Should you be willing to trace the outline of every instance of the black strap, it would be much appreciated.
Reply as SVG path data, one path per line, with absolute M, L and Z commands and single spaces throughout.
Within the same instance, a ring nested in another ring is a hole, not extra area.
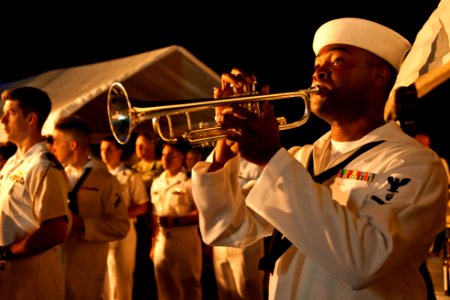
M 275 228 L 274 228 L 269 248 L 266 254 L 260 259 L 259 264 L 259 269 L 268 271 L 273 272 L 274 266 L 277 259 L 290 247 L 292 243 L 285 237 Z M 342 169 L 358 156 L 381 143 L 385 141 L 382 140 L 369 143 L 362 146 L 356 151 L 342 162 L 323 172 L 315 176 L 313 170 L 314 165 L 312 152 L 308 164 L 308 171 L 312 176 L 314 181 L 318 183 L 322 183 L 334 176 Z
M 73 213 L 77 214 L 78 216 L 78 203 L 76 195 L 77 195 L 78 191 L 90 172 L 92 168 L 86 168 L 81 176 L 78 180 L 73 189 L 68 193 L 69 203 L 69 207 Z
M 308 172 L 313 176 L 313 180 L 318 183 L 322 183 L 329 179 L 338 173 L 342 169 L 358 156 L 385 141 L 383 140 L 377 141 L 366 144 L 362 146 L 350 156 L 340 163 L 330 168 L 315 176 L 314 177 L 313 167 L 314 163 L 313 162 L 313 157 L 311 154 L 310 161 L 308 164 Z

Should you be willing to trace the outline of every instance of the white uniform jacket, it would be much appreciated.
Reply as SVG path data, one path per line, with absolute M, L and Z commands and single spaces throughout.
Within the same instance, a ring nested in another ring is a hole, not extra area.
M 124 238 L 129 231 L 130 225 L 127 209 L 122 198 L 121 186 L 115 177 L 106 169 L 102 163 L 93 159 L 86 164 L 84 168 L 91 167 L 93 168 L 81 186 L 77 194 L 77 198 L 79 215 L 83 218 L 85 228 L 80 233 L 80 229 L 73 227 L 68 239 L 64 244 L 64 248 L 66 259 L 66 276 L 69 278 L 85 278 L 99 280 L 103 281 L 105 275 L 108 249 L 110 241 L 118 240 Z M 66 167 L 66 171 L 70 169 L 70 167 Z
M 53 155 L 49 153 L 44 141 L 31 147 L 24 156 L 19 157 L 17 153 L 11 156 L 0 172 L 0 247 L 22 240 L 28 235 L 37 231 L 44 221 L 63 216 L 69 217 L 69 212 L 67 204 L 68 186 L 68 180 L 63 168 Z M 64 299 L 64 279 L 63 268 L 60 258 L 60 245 L 40 253 L 32 256 L 12 259 L 7 261 L 0 262 L 0 299 Z
M 12 156 L 7 162 L 0 173 L 0 246 L 8 245 L 22 239 L 28 234 L 35 232 L 43 221 L 69 214 L 67 204 L 68 183 L 67 178 L 62 167 L 53 156 L 49 154 L 44 142 L 32 146 L 23 157 L 18 157 L 17 153 Z
M 135 261 L 137 242 L 137 236 L 135 227 L 136 217 L 130 218 L 130 229 L 126 237 L 116 241 L 110 242 L 107 263 L 108 270 L 106 275 L 104 295 L 103 299 L 107 300 L 112 299 L 131 300 L 133 288 L 133 276 L 136 260 Z M 142 179 L 142 174 L 128 167 L 122 163 L 114 169 L 110 171 L 120 183 L 122 192 L 122 198 L 127 208 L 137 205 L 148 204 L 150 200 L 148 192 Z
M 121 186 L 122 193 L 123 199 L 127 208 L 134 205 L 141 205 L 149 202 L 150 200 L 149 193 L 146 189 L 143 179 L 142 180 L 143 175 L 135 170 L 128 167 L 123 163 L 115 169 L 109 172 L 114 175 L 119 182 Z M 134 217 L 134 221 L 136 221 Z
M 187 215 L 191 212 L 197 209 L 193 200 L 192 193 L 191 179 L 187 176 L 185 171 L 179 171 L 175 177 L 167 177 L 167 171 L 164 171 L 160 176 L 154 179 L 151 188 L 151 200 L 154 206 L 154 214 L 158 216 L 182 216 Z
M 215 172 L 205 173 L 209 163 L 199 161 L 193 171 L 193 189 L 194 199 L 200 212 L 200 228 L 204 241 L 208 244 L 242 247 L 272 233 L 274 226 L 294 244 L 278 259 L 269 287 L 269 299 L 426 299 L 425 284 L 417 268 L 424 260 L 436 234 L 444 229 L 446 204 L 448 194 L 445 171 L 436 152 L 424 147 L 402 132 L 396 123 L 390 122 L 367 135 L 354 145 L 354 150 L 371 141 L 381 140 L 385 142 L 359 156 L 345 167 L 344 172 L 322 184 L 314 183 L 305 166 L 313 149 L 315 175 L 325 170 L 330 146 L 330 133 L 325 134 L 311 146 L 291 148 L 290 153 L 284 149 L 280 149 L 267 165 L 247 197 L 243 197 L 238 182 L 239 158 L 235 158 L 227 163 L 224 168 Z M 339 156 L 330 167 L 345 159 L 355 151 L 350 151 Z

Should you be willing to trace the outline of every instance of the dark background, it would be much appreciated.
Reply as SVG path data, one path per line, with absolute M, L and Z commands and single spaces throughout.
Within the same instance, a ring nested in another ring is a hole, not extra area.
M 142 1 L 138 4 L 106 5 L 95 9 L 79 4 L 62 9 L 54 6 L 33 6 L 22 4 L 2 11 L 1 22 L 2 33 L 0 59 L 1 66 L 0 83 L 17 80 L 53 69 L 92 63 L 135 54 L 176 44 L 184 47 L 219 74 L 236 66 L 255 71 L 260 79 L 270 83 L 273 88 L 282 89 L 289 88 L 298 89 L 308 84 L 311 76 L 314 56 L 311 45 L 315 30 L 323 23 L 336 17 L 361 17 L 380 22 L 398 31 L 412 42 L 420 29 L 440 1 L 434 0 L 391 0 L 367 1 L 344 0 L 340 1 L 273 1 L 266 4 L 249 2 L 215 3 L 200 5 L 165 2 L 160 4 Z M 148 8 L 155 5 L 160 7 Z
M 136 54 L 172 45 L 181 45 L 218 74 L 230 71 L 232 67 L 239 67 L 255 73 L 261 86 L 269 83 L 272 92 L 287 92 L 306 88 L 310 85 L 314 59 L 312 41 L 315 30 L 325 22 L 338 17 L 363 17 L 382 23 L 401 33 L 412 43 L 416 35 L 438 4 L 439 0 L 379 0 L 373 1 L 355 0 L 313 1 L 309 0 L 295 1 L 203 1 L 198 4 L 188 1 L 180 2 L 168 1 L 160 2 L 141 0 L 137 4 L 133 1 L 87 2 L 53 2 L 47 5 L 45 1 L 16 3 L 3 2 L 0 18 L 0 84 L 22 79 L 55 69 L 95 63 Z M 442 101 L 427 101 L 423 112 L 435 143 L 435 150 L 450 161 L 448 143 L 448 116 Z M 311 143 L 329 127 L 312 115 L 308 123 L 300 128 L 281 132 L 285 147 L 295 144 Z M 145 298 L 151 298 L 144 293 L 154 293 L 149 277 L 152 271 L 136 278 L 137 291 Z M 147 257 L 148 252 L 144 250 L 143 257 Z M 145 271 L 148 265 L 141 264 Z M 214 283 L 206 286 L 213 289 Z
M 185 48 L 218 74 L 229 71 L 233 67 L 239 67 L 255 73 L 261 86 L 269 83 L 272 92 L 284 92 L 307 88 L 310 84 L 314 57 L 311 44 L 315 30 L 323 23 L 336 17 L 358 17 L 367 18 L 384 24 L 403 34 L 412 44 L 417 33 L 440 2 L 436 0 L 343 1 L 241 1 L 229 2 L 179 3 L 167 1 L 162 3 L 143 1 L 136 3 L 129 1 L 118 4 L 110 3 L 93 3 L 64 3 L 64 6 L 39 4 L 15 4 L 2 10 L 1 23 L 2 32 L 0 52 L 0 83 L 18 80 L 54 69 L 94 63 L 135 54 L 176 44 Z M 297 130 L 290 130 L 282 135 L 286 145 L 290 146 L 293 137 L 296 144 L 311 142 L 329 127 L 312 116 L 309 122 Z M 429 124 L 435 136 L 449 135 L 446 125 L 444 131 L 436 121 Z M 436 141 L 437 147 L 444 157 L 449 151 L 442 147 L 443 141 Z M 433 111 L 427 110 L 431 120 L 438 119 Z

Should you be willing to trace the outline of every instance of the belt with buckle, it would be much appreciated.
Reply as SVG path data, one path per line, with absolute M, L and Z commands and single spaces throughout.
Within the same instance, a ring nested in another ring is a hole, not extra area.
M 185 226 L 191 226 L 198 225 L 198 221 L 194 222 L 188 218 L 186 218 L 183 216 L 157 216 L 157 223 L 160 227 L 165 228 L 169 228 Z

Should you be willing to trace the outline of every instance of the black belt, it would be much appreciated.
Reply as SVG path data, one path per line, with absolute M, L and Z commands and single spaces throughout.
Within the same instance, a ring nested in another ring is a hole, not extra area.
M 198 225 L 198 221 L 194 222 L 191 220 L 187 220 L 182 216 L 157 216 L 156 219 L 158 225 L 163 228 L 169 228 L 187 226 L 193 226 Z

